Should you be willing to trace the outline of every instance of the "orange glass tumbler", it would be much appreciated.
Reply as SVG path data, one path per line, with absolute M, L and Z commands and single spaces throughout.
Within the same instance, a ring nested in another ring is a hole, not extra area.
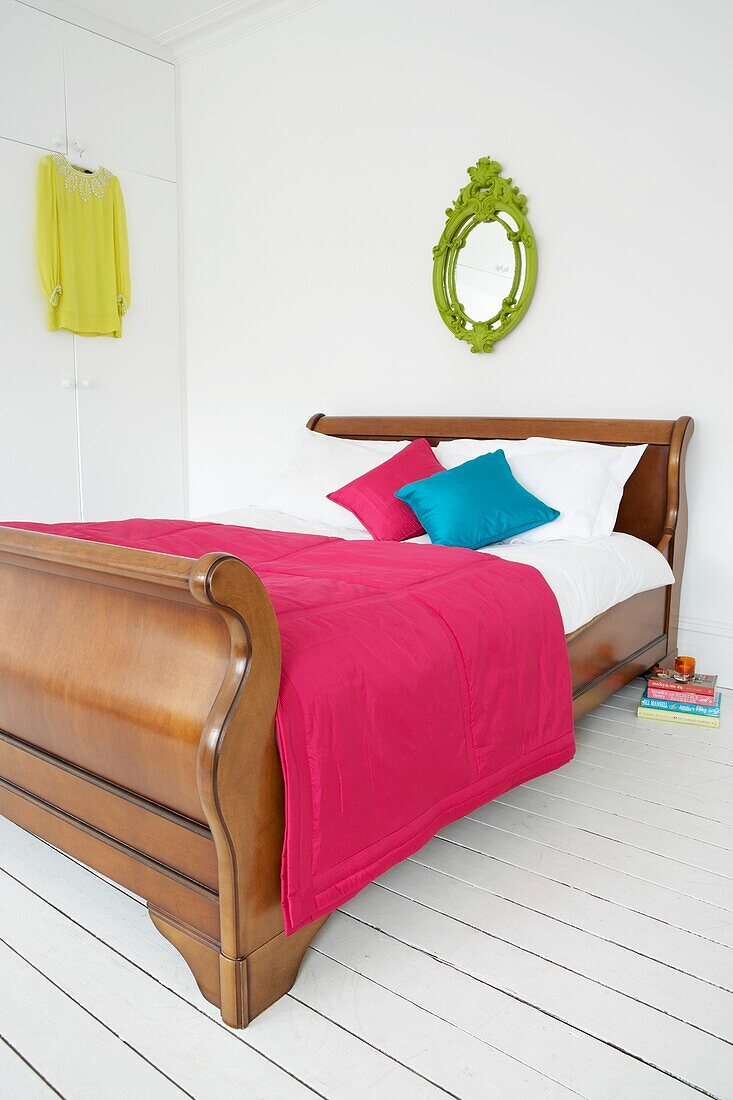
M 675 659 L 674 672 L 674 678 L 679 681 L 684 682 L 688 682 L 694 677 L 695 673 L 696 663 L 695 658 L 688 656 L 679 656 Z

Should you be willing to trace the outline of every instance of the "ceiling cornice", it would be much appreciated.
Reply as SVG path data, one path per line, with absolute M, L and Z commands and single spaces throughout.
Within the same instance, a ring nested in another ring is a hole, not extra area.
M 156 36 L 156 41 L 171 50 L 176 60 L 183 61 L 229 42 L 257 32 L 323 3 L 328 0 L 229 0 L 196 17 L 180 24 Z
M 20 3 L 93 33 L 137 50 L 172 64 L 174 60 L 173 52 L 156 40 L 109 21 L 66 0 L 19 0 Z

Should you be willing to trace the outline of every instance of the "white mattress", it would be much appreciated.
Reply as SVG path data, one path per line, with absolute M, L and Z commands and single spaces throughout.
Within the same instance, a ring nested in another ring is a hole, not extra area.
M 666 560 L 654 547 L 630 535 L 615 533 L 607 537 L 584 541 L 556 541 L 537 544 L 487 547 L 475 552 L 488 553 L 535 567 L 546 579 L 558 601 L 566 633 L 570 633 L 611 607 L 638 593 L 673 583 L 674 577 Z M 243 509 L 201 517 L 203 521 L 265 529 L 314 534 L 351 539 L 370 539 L 369 533 L 334 527 L 282 513 L 250 507 Z M 410 541 L 405 545 L 430 543 L 427 534 Z

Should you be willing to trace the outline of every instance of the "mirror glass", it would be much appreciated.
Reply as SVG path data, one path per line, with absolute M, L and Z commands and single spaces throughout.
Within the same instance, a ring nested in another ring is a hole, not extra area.
M 510 291 L 515 271 L 515 256 L 513 246 L 509 240 L 504 226 L 498 221 L 477 223 L 469 233 L 464 246 L 459 254 L 455 270 L 455 288 L 458 299 L 468 317 L 473 321 L 487 321 L 497 313 L 503 300 Z

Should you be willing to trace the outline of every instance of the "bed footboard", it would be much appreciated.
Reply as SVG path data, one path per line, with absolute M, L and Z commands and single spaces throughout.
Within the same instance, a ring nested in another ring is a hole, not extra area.
M 225 1023 L 240 1028 L 290 988 L 317 924 L 285 939 L 280 902 L 280 864 L 284 824 L 283 780 L 274 735 L 274 717 L 280 678 L 280 637 L 272 606 L 259 580 L 243 562 L 226 555 L 209 554 L 198 561 L 0 527 L 0 813 L 145 898 L 155 925 L 185 957 L 204 995 L 220 1007 Z

